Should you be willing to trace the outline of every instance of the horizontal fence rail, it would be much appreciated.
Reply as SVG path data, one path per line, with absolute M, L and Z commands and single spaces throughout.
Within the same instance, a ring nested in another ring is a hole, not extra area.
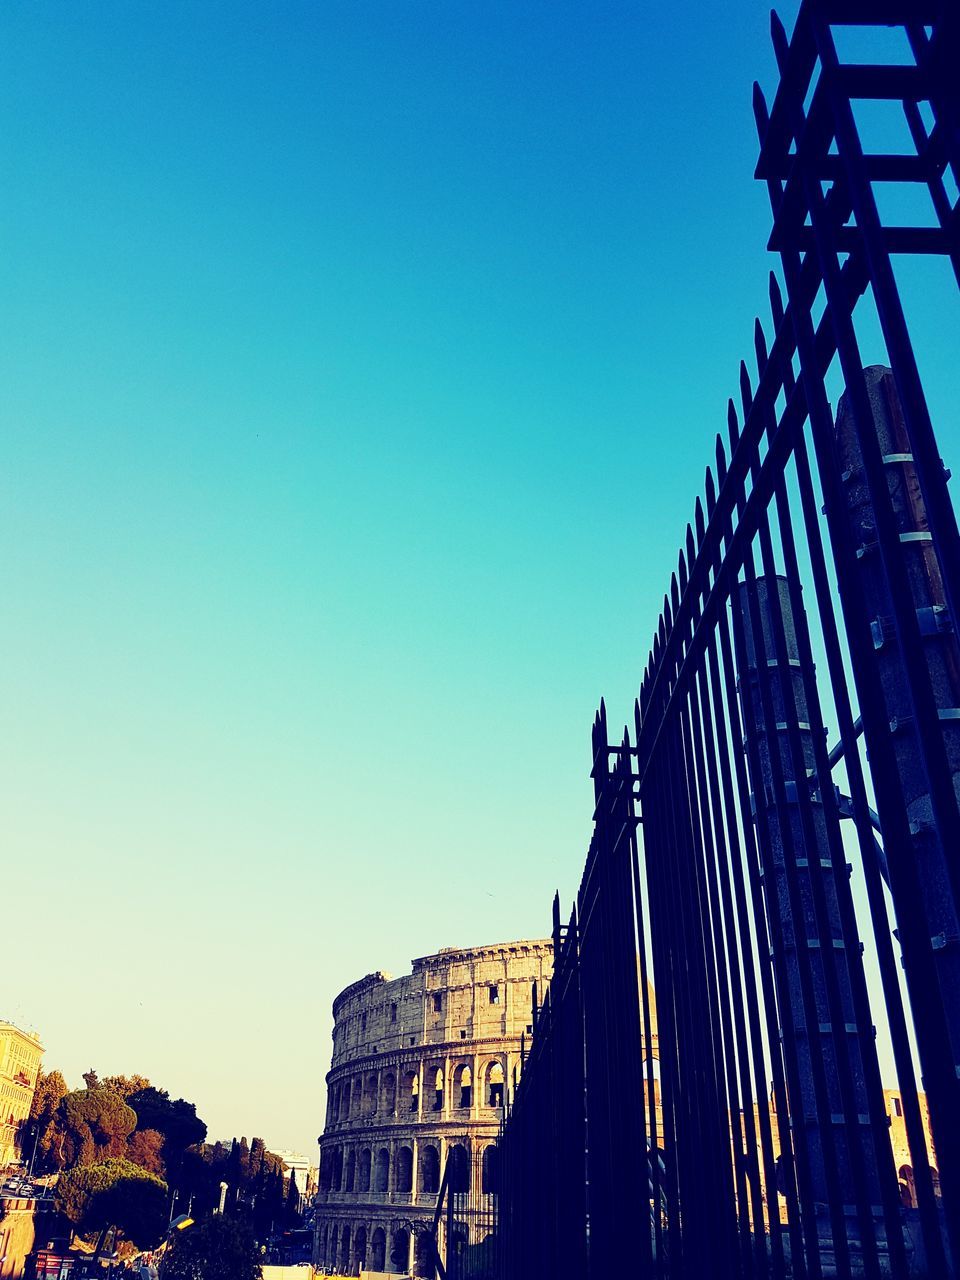
M 753 374 L 745 364 L 668 588 L 630 726 L 613 736 L 602 702 L 593 729 L 594 832 L 575 905 L 566 924 L 554 902 L 554 976 L 535 1013 L 533 1037 L 502 1137 L 497 1261 L 502 1280 L 544 1275 L 686 1277 L 956 1277 L 960 1250 L 960 653 L 960 537 L 891 258 L 937 255 L 960 284 L 960 7 L 952 0 L 803 0 L 791 39 L 774 14 L 771 32 L 781 80 L 770 108 L 755 86 L 760 178 L 769 194 L 781 279 L 770 275 L 770 325 L 755 324 Z M 881 151 L 862 142 L 863 103 L 895 110 L 908 143 Z M 896 225 L 880 215 L 879 187 L 919 190 L 930 216 Z M 877 61 L 894 35 L 899 53 Z

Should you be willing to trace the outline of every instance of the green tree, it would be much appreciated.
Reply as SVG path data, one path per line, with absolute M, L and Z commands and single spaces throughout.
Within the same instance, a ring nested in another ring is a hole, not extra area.
M 126 1102 L 134 1094 L 151 1088 L 151 1082 L 144 1076 L 135 1073 L 131 1076 L 118 1075 L 105 1077 L 101 1082 L 102 1087 L 109 1090 Z
M 167 1177 L 174 1186 L 181 1188 L 180 1174 L 185 1151 L 205 1139 L 207 1131 L 206 1124 L 197 1117 L 195 1105 L 182 1099 L 172 1100 L 166 1091 L 149 1085 L 130 1094 L 127 1101 L 136 1114 L 138 1131 L 149 1130 L 159 1132 L 163 1137 L 162 1155 Z
M 33 1168 L 36 1173 L 43 1174 L 52 1172 L 58 1167 L 56 1155 L 59 1135 L 56 1124 L 56 1118 L 59 1105 L 69 1091 L 62 1074 L 56 1070 L 46 1073 L 40 1070 L 30 1112 L 31 1135 L 37 1145 L 31 1151 L 35 1151 Z
M 234 1219 L 217 1214 L 178 1233 L 161 1264 L 161 1280 L 261 1280 L 262 1274 L 258 1249 L 252 1232 L 246 1225 Z
M 112 1227 L 143 1250 L 155 1247 L 163 1237 L 167 1226 L 168 1188 L 162 1179 L 123 1159 L 110 1159 L 100 1163 L 76 1168 L 62 1174 L 57 1182 L 55 1206 L 80 1234 L 98 1234 L 97 1253 L 101 1250 L 107 1233 Z
M 58 1157 L 67 1168 L 93 1164 L 109 1156 L 119 1158 L 124 1154 L 127 1137 L 136 1129 L 137 1114 L 115 1094 L 104 1088 L 97 1087 L 78 1090 L 68 1094 L 61 1100 L 56 1115 L 56 1124 L 59 1131 Z
M 288 1228 L 299 1224 L 301 1217 L 300 1207 L 301 1203 L 301 1196 L 298 1188 L 293 1170 L 290 1170 L 285 1207 L 285 1218 Z

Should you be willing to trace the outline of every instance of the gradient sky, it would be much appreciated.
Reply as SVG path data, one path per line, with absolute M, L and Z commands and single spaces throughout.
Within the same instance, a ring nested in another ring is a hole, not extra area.
M 775 85 L 765 5 L 481 0 L 96 0 L 5 0 L 0 11 L 0 791 L 4 851 L 2 1014 L 42 1031 L 50 1067 L 142 1072 L 195 1102 L 214 1136 L 244 1133 L 313 1152 L 322 1121 L 333 995 L 358 976 L 440 948 L 546 933 L 553 889 L 574 893 L 590 828 L 589 726 L 601 693 L 621 720 L 628 715 L 670 568 L 766 291 L 768 203 L 755 181 L 751 80 Z

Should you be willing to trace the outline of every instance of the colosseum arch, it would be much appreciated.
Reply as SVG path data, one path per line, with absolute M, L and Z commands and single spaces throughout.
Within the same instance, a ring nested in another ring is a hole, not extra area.
M 376 1073 L 371 1073 L 367 1075 L 363 1090 L 362 1115 L 370 1117 L 377 1113 L 378 1093 L 378 1078 Z
M 386 1193 L 389 1188 L 390 1153 L 388 1149 L 384 1147 L 377 1152 L 374 1170 L 374 1177 L 373 1192 L 378 1193 Z
M 360 1270 L 364 1270 L 366 1265 L 367 1243 L 367 1230 L 363 1225 L 356 1229 L 354 1237 L 354 1249 L 355 1259 Z
M 393 1269 L 399 1272 L 407 1273 L 409 1263 L 410 1241 L 409 1231 L 404 1227 L 394 1229 L 389 1260 Z
M 326 1265 L 327 1259 L 327 1243 L 328 1227 L 325 1225 L 320 1228 L 318 1235 L 318 1259 L 321 1265 Z
M 341 1092 L 340 1101 L 339 1119 L 342 1120 L 349 1118 L 350 1112 L 351 1090 L 351 1085 L 348 1080 L 344 1085 Z
M 502 1108 L 504 1104 L 504 1069 L 502 1063 L 498 1060 L 488 1062 L 485 1071 L 485 1104 L 490 1107 Z
M 470 1188 L 470 1161 L 466 1147 L 461 1143 L 456 1143 L 448 1148 L 447 1158 L 448 1162 L 450 1187 L 452 1191 L 460 1193 L 468 1192 Z
M 420 1083 L 418 1074 L 414 1071 L 407 1071 L 403 1077 L 402 1094 L 404 1101 L 404 1107 L 408 1114 L 418 1112 Z
M 431 1144 L 426 1144 L 420 1147 L 419 1170 L 419 1176 L 420 1192 L 426 1194 L 435 1194 L 439 1191 L 440 1173 L 440 1160 L 438 1148 Z
M 371 1185 L 372 1153 L 370 1148 L 365 1148 L 360 1152 L 358 1175 L 357 1192 L 369 1192 Z
M 346 1159 L 345 1179 L 344 1190 L 351 1193 L 355 1190 L 356 1176 L 356 1166 L 357 1162 L 356 1151 L 354 1148 L 350 1148 L 347 1154 Z
M 499 1189 L 498 1185 L 499 1163 L 499 1150 L 496 1144 L 492 1143 L 484 1148 L 482 1155 L 481 1170 L 481 1192 L 489 1194 L 496 1193 Z
M 395 1191 L 402 1193 L 412 1192 L 413 1154 L 412 1149 L 408 1146 L 402 1146 L 396 1151 L 395 1162 Z
M 331 1183 L 331 1190 L 338 1191 L 342 1189 L 343 1167 L 343 1150 L 340 1146 L 333 1150 L 332 1160 Z
M 340 1090 L 339 1086 L 334 1086 L 331 1090 L 328 1099 L 328 1123 L 336 1123 L 339 1118 Z
M 375 1272 L 381 1272 L 385 1269 L 386 1255 L 386 1233 L 382 1227 L 378 1227 L 372 1232 L 371 1243 L 371 1269 Z
M 429 1231 L 425 1230 L 416 1236 L 414 1275 L 422 1280 L 434 1280 L 436 1273 L 434 1257 L 434 1249 L 431 1235 Z
M 432 1104 L 432 1111 L 440 1111 L 443 1109 L 444 1097 L 444 1073 L 442 1067 L 437 1067 L 433 1074 L 434 1094 Z
M 454 1077 L 453 1105 L 458 1108 L 470 1108 L 472 1104 L 472 1074 L 470 1066 L 464 1063 L 457 1066 Z
M 383 1074 L 381 1088 L 380 1110 L 386 1116 L 392 1116 L 396 1109 L 396 1075 L 390 1071 Z
M 350 1249 L 351 1237 L 350 1228 L 347 1224 L 342 1227 L 340 1250 L 340 1265 L 344 1270 L 349 1271 L 350 1265 Z

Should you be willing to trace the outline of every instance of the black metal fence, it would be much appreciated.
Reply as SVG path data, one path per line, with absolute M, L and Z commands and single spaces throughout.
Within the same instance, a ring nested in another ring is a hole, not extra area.
M 754 377 L 744 366 L 665 600 L 630 728 L 612 741 L 602 703 L 593 730 L 595 828 L 575 908 L 566 926 L 554 904 L 555 970 L 501 1142 L 500 1268 L 504 1280 L 545 1276 L 951 1276 L 960 1257 L 960 618 L 960 537 L 891 261 L 892 255 L 939 255 L 960 283 L 960 6 L 953 0 L 803 0 L 791 41 L 774 15 L 772 33 L 781 79 L 771 109 L 755 89 L 760 177 L 768 188 L 783 285 L 770 276 L 771 338 L 756 321 Z M 863 143 L 863 103 L 896 109 L 909 145 L 880 149 Z M 924 196 L 929 216 L 891 222 L 886 194 L 909 189 Z M 863 313 L 880 359 L 864 360 Z M 871 27 L 897 52 L 878 62 Z M 830 402 L 832 379 L 843 385 L 835 415 Z M 853 38 L 868 55 L 840 57 Z

